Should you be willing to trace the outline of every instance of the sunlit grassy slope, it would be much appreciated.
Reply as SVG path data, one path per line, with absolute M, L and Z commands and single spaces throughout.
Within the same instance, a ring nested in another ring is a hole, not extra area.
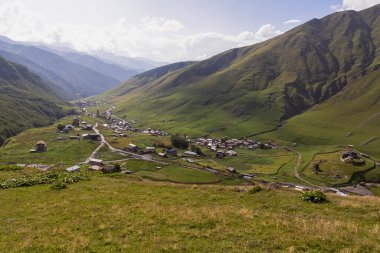
M 277 131 L 261 136 L 268 138 L 278 138 L 308 145 L 323 145 L 342 144 L 340 145 L 354 144 L 360 151 L 369 153 L 380 159 L 380 91 L 380 71 L 375 71 L 350 83 L 341 93 L 321 104 L 316 106 L 302 114 L 288 120 L 286 124 Z
M 303 113 L 313 107 L 344 91 L 354 76 L 359 83 L 362 76 L 372 71 L 379 71 L 380 55 L 379 51 L 380 43 L 380 4 L 362 12 L 349 11 L 336 13 L 321 19 L 314 19 L 279 36 L 264 42 L 252 46 L 230 50 L 203 61 L 185 65 L 171 71 L 152 70 L 148 73 L 143 73 L 116 89 L 107 93 L 116 105 L 116 113 L 139 120 L 161 128 L 199 135 L 205 134 L 226 135 L 241 137 L 271 130 L 277 127 L 281 121 Z M 338 107 L 345 105 L 333 105 L 328 110 L 344 113 L 348 118 L 357 111 L 344 111 Z M 364 97 L 361 92 L 365 87 L 357 89 L 355 96 Z M 361 105 L 357 107 L 363 111 L 374 105 Z M 375 90 L 377 84 L 368 82 L 367 87 Z M 352 117 L 362 117 L 360 114 Z
M 379 199 L 371 197 L 353 197 L 345 198 L 328 196 L 330 203 L 315 205 L 302 202 L 298 196 L 300 192 L 281 190 L 266 190 L 253 194 L 232 188 L 217 186 L 188 186 L 136 181 L 133 177 L 127 176 L 109 177 L 93 175 L 90 181 L 83 181 L 73 185 L 62 191 L 53 191 L 47 186 L 37 186 L 5 190 L 0 191 L 2 202 L 0 210 L 0 252 L 55 252 L 59 251 L 72 252 L 376 252 L 380 251 L 378 240 L 380 236 L 379 223 Z
M 60 163 L 69 164 L 75 164 L 79 162 L 84 162 L 100 143 L 87 140 L 70 140 L 68 137 L 79 134 L 88 133 L 88 131 L 77 130 L 73 130 L 69 133 L 57 133 L 57 124 L 71 124 L 73 116 L 66 119 L 61 119 L 54 124 L 47 127 L 30 129 L 25 131 L 14 137 L 10 138 L 7 144 L 0 148 L 0 163 L 51 164 L 56 164 Z M 40 153 L 30 153 L 30 149 L 34 148 L 36 143 L 41 140 L 47 142 L 47 151 Z M 92 118 L 83 117 L 82 119 L 89 122 L 93 122 Z M 61 141 L 56 141 L 58 137 L 65 139 Z

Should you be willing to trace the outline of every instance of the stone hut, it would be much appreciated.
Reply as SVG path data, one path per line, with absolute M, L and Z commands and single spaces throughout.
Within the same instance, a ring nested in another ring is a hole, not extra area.
M 43 152 L 47 150 L 47 146 L 46 142 L 42 141 L 38 141 L 36 144 L 36 152 Z
M 78 117 L 75 117 L 73 120 L 72 125 L 75 127 L 79 127 L 80 125 L 80 121 Z

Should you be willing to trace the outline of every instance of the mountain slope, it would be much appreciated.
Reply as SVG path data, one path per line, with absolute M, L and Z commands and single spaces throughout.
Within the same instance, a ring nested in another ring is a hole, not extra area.
M 84 97 L 94 95 L 116 86 L 120 81 L 116 79 L 92 70 L 70 61 L 58 55 L 33 46 L 28 46 L 12 43 L 8 43 L 4 41 L 0 41 L 0 50 L 17 55 L 27 60 L 23 62 L 31 69 L 37 70 L 35 65 L 39 66 L 40 71 L 36 71 L 46 80 L 52 81 L 54 75 L 58 77 L 54 83 L 62 89 L 73 98 Z M 33 62 L 32 65 L 28 62 Z M 51 73 L 46 75 L 47 72 Z
M 180 62 L 156 68 L 137 75 L 133 77 L 125 83 L 122 85 L 113 89 L 108 92 L 106 92 L 107 95 L 111 95 L 117 94 L 118 96 L 123 95 L 139 87 L 141 87 L 172 72 L 176 71 L 194 63 L 196 62 L 187 61 L 189 62 Z
M 320 145 L 343 144 L 341 145 L 354 144 L 359 150 L 370 154 L 380 159 L 380 151 L 378 147 L 380 146 L 380 70 L 373 70 L 363 76 L 360 76 L 348 81 L 349 84 L 340 93 L 324 102 L 315 106 L 306 112 L 288 120 L 284 126 L 277 131 L 261 136 L 263 138 L 273 138 L 286 140 L 307 145 Z
M 104 62 L 92 56 L 78 53 L 74 52 L 70 52 L 62 55 L 65 58 L 71 61 L 88 68 L 94 71 L 97 71 L 103 74 L 114 78 L 121 82 L 127 81 L 130 77 L 140 73 L 132 69 L 128 69 L 120 67 L 116 65 Z
M 64 99 L 69 100 L 71 96 L 69 91 L 65 91 L 62 87 L 67 87 L 73 90 L 77 89 L 66 83 L 63 79 L 53 72 L 46 69 L 35 63 L 34 62 L 24 58 L 19 55 L 4 51 L 0 50 L 0 56 L 12 62 L 22 65 L 27 66 L 30 71 L 39 75 L 43 79 L 45 83 L 49 84 L 56 94 L 57 94 Z
M 339 12 L 320 19 L 314 19 L 284 34 L 262 43 L 242 48 L 233 49 L 158 78 L 139 88 L 125 94 L 120 87 L 113 93 L 119 112 L 128 111 L 129 115 L 137 118 L 141 112 L 145 112 L 141 118 L 164 128 L 168 128 L 182 126 L 180 130 L 201 134 L 210 133 L 225 134 L 240 137 L 274 129 L 283 121 L 301 113 L 339 93 L 348 83 L 349 78 L 368 69 L 374 68 L 380 59 L 379 42 L 380 4 L 370 9 L 359 12 L 351 11 Z M 131 81 L 123 86 L 132 87 Z
M 36 75 L 32 73 L 25 67 L 8 61 L 0 56 L 0 145 L 7 138 L 27 128 L 43 126 L 48 124 L 65 115 L 64 108 L 66 105 L 53 91 L 53 90 Z

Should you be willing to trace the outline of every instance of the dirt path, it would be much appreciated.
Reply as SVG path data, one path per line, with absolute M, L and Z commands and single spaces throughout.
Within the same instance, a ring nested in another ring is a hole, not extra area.
M 328 187 L 324 187 L 316 185 L 305 179 L 301 177 L 300 172 L 299 174 L 299 169 L 301 165 L 302 159 L 302 154 L 298 151 L 289 147 L 287 148 L 297 154 L 297 161 L 295 167 L 294 165 L 293 173 L 296 178 L 301 181 L 315 188 L 323 190 L 329 190 L 333 191 L 338 195 L 342 196 L 346 196 L 348 195 L 336 188 Z
M 95 158 L 95 156 L 98 152 L 105 144 L 102 142 L 91 154 L 84 163 L 89 163 L 90 159 L 91 159 Z
M 147 160 L 145 161 L 150 161 L 162 164 L 167 164 L 167 163 L 155 160 L 149 157 L 144 155 L 140 155 L 120 149 L 118 149 L 114 147 L 109 143 L 101 132 L 97 129 L 98 125 L 98 123 L 97 122 L 93 128 L 93 129 L 95 133 L 100 135 L 101 139 L 101 145 L 95 150 L 94 151 L 86 161 L 86 163 L 88 163 L 89 159 L 93 158 L 101 148 L 105 145 L 113 152 L 115 152 L 132 156 L 132 158 L 136 159 Z
M 298 151 L 294 149 L 290 148 L 288 149 L 296 153 L 297 157 L 297 160 L 295 165 L 293 171 L 294 176 L 299 180 L 307 184 L 317 188 L 320 187 L 312 183 L 301 177 L 299 173 L 299 169 L 301 165 L 302 159 L 302 154 Z

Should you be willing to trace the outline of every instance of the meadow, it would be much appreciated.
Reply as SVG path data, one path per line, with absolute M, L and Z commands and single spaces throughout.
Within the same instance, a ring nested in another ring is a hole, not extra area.
M 63 163 L 69 165 L 85 161 L 95 148 L 99 146 L 99 142 L 97 142 L 86 140 L 70 140 L 68 137 L 79 134 L 88 133 L 88 131 L 78 130 L 73 130 L 68 133 L 57 133 L 57 124 L 71 124 L 72 120 L 72 117 L 68 117 L 60 120 L 51 126 L 40 128 L 35 128 L 27 130 L 14 137 L 10 138 L 6 145 L 0 148 L 0 163 L 39 164 L 53 164 Z M 47 151 L 39 153 L 30 153 L 30 149 L 34 148 L 36 143 L 41 140 L 47 142 Z M 94 123 L 94 119 L 86 117 L 80 118 L 90 123 Z M 64 139 L 59 141 L 56 139 L 60 137 L 60 138 Z
M 369 170 L 375 166 L 374 162 L 368 159 L 365 159 L 365 163 L 361 165 L 356 165 L 348 163 L 344 163 L 339 159 L 343 151 L 338 152 L 317 154 L 316 154 L 311 161 L 304 170 L 303 174 L 311 178 L 316 179 L 329 185 L 337 185 L 347 183 L 349 183 L 352 177 L 355 172 L 361 172 Z M 316 173 L 313 171 L 313 167 L 315 164 L 319 164 L 320 171 Z
M 299 198 L 299 192 L 287 190 L 265 189 L 253 194 L 248 192 L 250 187 L 239 187 L 187 185 L 143 181 L 132 175 L 106 176 L 92 172 L 90 181 L 81 181 L 61 191 L 54 191 L 46 185 L 0 190 L 2 205 L 0 211 L 0 252 L 7 252 L 122 252 L 289 252 L 376 252 L 380 250 L 378 240 L 380 236 L 379 211 L 380 199 L 373 197 L 350 197 L 344 198 L 328 195 L 329 202 L 319 205 L 302 202 Z

